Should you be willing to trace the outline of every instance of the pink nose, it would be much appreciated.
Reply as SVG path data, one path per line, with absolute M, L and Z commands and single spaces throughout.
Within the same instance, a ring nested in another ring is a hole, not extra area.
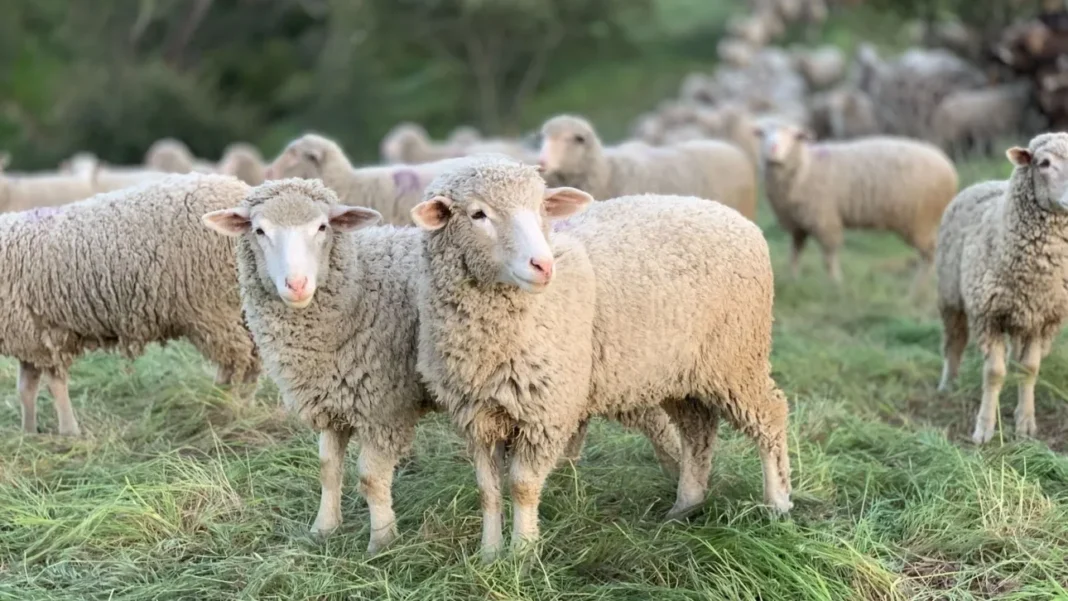
M 287 277 L 285 280 L 286 287 L 295 293 L 299 295 L 303 294 L 307 285 L 308 280 L 306 276 L 298 276 L 294 277 Z
M 553 259 L 533 258 L 529 262 L 537 274 L 543 279 L 547 280 L 552 276 L 553 268 Z

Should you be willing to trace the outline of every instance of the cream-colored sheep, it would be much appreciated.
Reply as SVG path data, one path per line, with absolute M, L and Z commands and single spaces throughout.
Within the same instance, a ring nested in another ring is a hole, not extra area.
M 959 156 L 972 149 L 977 149 L 988 155 L 993 154 L 994 145 L 999 139 L 1016 135 L 1022 132 L 1034 86 L 1028 81 L 975 90 L 964 90 L 953 93 L 943 99 L 936 110 L 932 121 L 935 131 L 935 140 L 945 149 Z
M 169 173 L 141 167 L 120 167 L 101 164 L 97 157 L 89 153 L 82 152 L 76 154 L 61 165 L 61 171 L 76 176 L 89 178 L 94 193 L 99 193 L 117 190 L 165 178 Z
M 421 164 L 460 156 L 464 154 L 461 146 L 450 144 L 436 144 L 422 126 L 409 122 L 404 122 L 394 127 L 383 139 L 380 146 L 381 157 L 385 163 L 394 164 Z
M 781 227 L 792 235 L 791 274 L 798 275 L 800 253 L 808 237 L 815 237 L 823 250 L 826 268 L 836 284 L 842 279 L 838 258 L 845 228 L 877 229 L 895 232 L 920 253 L 921 261 L 913 288 L 915 292 L 926 278 L 934 256 L 939 222 L 945 208 L 957 192 L 958 178 L 954 165 L 944 153 L 932 145 L 907 139 L 883 137 L 864 138 L 852 141 L 810 144 L 810 134 L 796 126 L 767 123 L 756 129 L 763 141 L 765 191 Z
M 1034 391 L 1041 361 L 1068 315 L 1068 290 L 1065 286 L 1068 252 L 1068 133 L 1042 134 L 1031 141 L 1028 148 L 1012 148 L 1006 153 L 1015 167 L 1010 180 L 981 183 L 963 190 L 946 210 L 939 233 L 937 260 L 939 284 L 939 305 L 944 327 L 943 355 L 945 360 L 939 390 L 947 390 L 955 379 L 970 334 L 984 356 L 982 400 L 972 439 L 978 444 L 990 441 L 995 431 L 999 396 L 1006 373 L 1007 338 L 1023 371 L 1015 414 L 1016 434 L 1026 437 L 1036 435 Z
M 635 143 L 605 149 L 591 124 L 579 117 L 565 115 L 551 118 L 542 127 L 542 146 L 539 161 L 549 185 L 577 187 L 600 201 L 629 194 L 649 193 L 691 195 L 718 201 L 737 210 L 750 219 L 755 218 L 757 187 L 755 169 L 742 151 L 732 144 L 712 140 L 691 142 L 668 147 L 657 148 Z
M 144 163 L 147 168 L 168 173 L 188 173 L 192 172 L 205 173 L 215 173 L 215 166 L 208 162 L 197 159 L 183 142 L 173 138 L 164 138 L 154 142 L 146 152 Z
M 266 167 L 263 157 L 257 148 L 247 143 L 235 143 L 228 146 L 224 151 L 217 168 L 218 172 L 223 174 L 232 175 L 250 185 L 256 186 L 264 182 Z

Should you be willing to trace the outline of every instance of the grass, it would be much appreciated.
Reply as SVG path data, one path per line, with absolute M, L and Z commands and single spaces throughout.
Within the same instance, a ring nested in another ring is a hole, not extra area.
M 367 510 L 355 490 L 355 455 L 350 452 L 343 508 L 346 521 L 335 535 L 322 541 L 306 533 L 318 503 L 318 465 L 314 435 L 280 411 L 275 388 L 265 379 L 255 403 L 244 407 L 211 387 L 211 369 L 184 343 L 152 349 L 135 363 L 97 353 L 76 364 L 71 396 L 87 436 L 80 440 L 19 434 L 14 363 L 3 360 L 0 370 L 0 600 L 399 599 L 792 599 L 1068 599 L 1068 437 L 1068 352 L 1060 345 L 1045 362 L 1037 400 L 1041 440 L 1021 443 L 1006 434 L 981 450 L 966 442 L 980 389 L 978 358 L 970 351 L 958 393 L 937 395 L 940 327 L 934 311 L 933 287 L 920 305 L 905 300 L 912 253 L 889 235 L 849 235 L 843 264 L 847 283 L 840 291 L 829 286 L 814 248 L 805 256 L 803 280 L 777 282 L 774 373 L 792 402 L 790 437 L 796 505 L 790 519 L 771 519 L 761 506 L 760 466 L 754 447 L 725 426 L 704 511 L 686 523 L 661 522 L 674 497 L 674 483 L 660 472 L 647 442 L 610 424 L 594 424 L 581 464 L 552 474 L 542 505 L 543 543 L 539 558 L 525 571 L 511 558 L 483 567 L 478 560 L 479 506 L 474 478 L 458 438 L 440 416 L 422 423 L 414 455 L 401 466 L 394 489 L 402 540 L 382 556 L 366 557 Z M 778 274 L 785 269 L 786 239 L 764 210 L 762 217 Z M 999 161 L 963 166 L 967 179 L 1004 174 Z M 57 429 L 49 400 L 41 399 L 42 427 L 50 433 Z M 1015 393 L 1008 385 L 1001 417 L 1010 425 Z

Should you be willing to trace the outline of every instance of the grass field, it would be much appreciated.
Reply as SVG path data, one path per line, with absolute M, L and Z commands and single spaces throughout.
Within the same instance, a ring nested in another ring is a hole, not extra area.
M 1045 362 L 1038 394 L 1040 441 L 1019 443 L 1010 436 L 1015 389 L 1006 385 L 1003 436 L 979 451 L 967 441 L 979 393 L 978 359 L 969 350 L 959 391 L 943 398 L 934 391 L 940 368 L 940 327 L 934 308 L 934 286 L 919 306 L 906 300 L 913 254 L 889 235 L 852 235 L 843 265 L 847 283 L 840 291 L 827 285 L 815 247 L 806 256 L 802 281 L 777 281 L 774 372 L 793 406 L 790 437 L 796 507 L 788 520 L 771 519 L 761 507 L 760 465 L 754 446 L 724 427 L 705 511 L 682 524 L 661 522 L 675 495 L 673 482 L 659 471 L 647 441 L 607 424 L 595 424 L 579 466 L 558 470 L 550 479 L 542 507 L 544 542 L 539 559 L 524 571 L 510 558 L 486 567 L 478 562 L 479 506 L 474 478 L 457 436 L 439 416 L 422 424 L 415 453 L 400 469 L 394 491 L 402 539 L 386 553 L 368 559 L 366 509 L 355 490 L 355 454 L 350 452 L 343 509 L 346 520 L 337 534 L 323 541 L 306 533 L 318 504 L 318 463 L 313 433 L 280 412 L 275 388 L 265 379 L 253 406 L 242 407 L 211 387 L 211 369 L 186 345 L 155 348 L 134 363 L 96 354 L 76 364 L 71 395 L 86 437 L 81 440 L 19 434 L 14 362 L 0 362 L 0 600 L 174 599 L 583 599 L 1068 599 L 1068 460 L 1062 454 L 1068 445 L 1068 351 L 1059 346 Z M 787 240 L 764 210 L 762 216 L 778 274 L 784 272 Z M 963 166 L 965 179 L 1005 176 L 1004 160 Z M 50 400 L 41 400 L 42 428 L 56 431 Z

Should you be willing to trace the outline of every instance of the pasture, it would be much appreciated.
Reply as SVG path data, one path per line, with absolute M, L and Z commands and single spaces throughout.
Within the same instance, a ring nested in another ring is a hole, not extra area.
M 213 599 L 659 599 L 1068 599 L 1068 378 L 1068 350 L 1059 345 L 1043 364 L 1037 400 L 1039 440 L 1023 443 L 1012 438 L 1013 385 L 1002 396 L 1000 435 L 982 450 L 968 441 L 980 394 L 979 360 L 973 348 L 967 353 L 959 388 L 951 395 L 938 395 L 940 329 L 932 280 L 920 304 L 906 298 L 914 255 L 888 235 L 851 234 L 843 256 L 845 287 L 836 291 L 825 276 L 816 246 L 807 249 L 799 282 L 785 278 L 788 241 L 762 201 L 760 221 L 772 248 L 777 277 L 773 363 L 775 377 L 791 401 L 790 438 L 795 507 L 789 519 L 773 519 L 761 506 L 760 464 L 754 446 L 723 425 L 705 509 L 684 523 L 662 521 L 675 493 L 674 481 L 660 471 L 647 441 L 612 424 L 595 421 L 581 461 L 552 474 L 541 506 L 543 538 L 538 558 L 525 566 L 508 557 L 485 567 L 478 558 L 480 500 L 463 444 L 441 415 L 422 423 L 414 453 L 399 468 L 393 492 L 402 538 L 385 553 L 368 558 L 366 508 L 356 491 L 355 450 L 348 454 L 341 530 L 324 540 L 307 533 L 319 500 L 317 445 L 314 434 L 282 411 L 276 390 L 265 376 L 255 401 L 244 405 L 211 386 L 211 368 L 186 343 L 155 347 L 133 363 L 113 355 L 93 354 L 75 364 L 70 391 L 85 439 L 21 435 L 14 361 L 0 362 L 0 600 Z M 1008 162 L 998 159 L 961 165 L 962 183 L 1008 175 Z M 43 431 L 57 430 L 51 402 L 44 393 L 38 407 Z

